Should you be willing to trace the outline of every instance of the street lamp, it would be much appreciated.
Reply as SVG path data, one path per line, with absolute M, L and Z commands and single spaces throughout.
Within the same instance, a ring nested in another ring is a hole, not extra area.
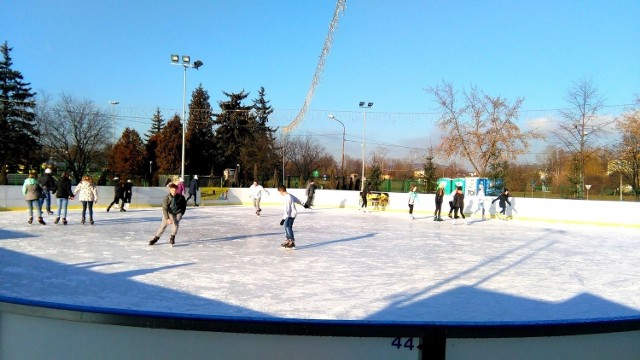
M 329 113 L 328 117 L 334 120 L 335 120 L 341 124 L 343 128 L 342 141 L 342 153 L 341 166 L 342 180 L 344 186 L 345 177 L 344 170 L 344 156 L 345 136 L 345 127 L 343 123 L 333 115 Z
M 591 187 L 591 185 L 590 184 L 586 184 L 584 185 L 587 191 L 586 201 L 587 200 L 589 199 L 589 191 Z
M 114 110 L 112 112 L 113 131 L 114 142 L 114 146 L 117 141 L 116 132 L 116 128 L 115 109 L 115 105 L 119 105 L 119 101 L 115 100 L 110 100 L 109 103 L 113 106 Z
M 365 190 L 364 189 L 365 171 L 366 146 L 366 110 L 371 108 L 373 106 L 373 102 L 368 102 L 361 101 L 358 106 L 363 109 L 363 132 L 362 155 L 362 170 L 361 191 Z
M 182 62 L 180 62 L 180 56 L 176 54 L 171 54 L 171 64 L 176 65 L 183 66 L 184 70 L 183 83 L 183 97 L 182 120 L 182 145 L 181 168 L 181 176 L 184 180 L 185 176 L 185 170 L 184 172 L 185 163 L 185 145 L 186 123 L 186 80 L 187 68 L 194 68 L 197 70 L 203 65 L 203 61 L 197 60 L 191 65 L 190 56 L 186 55 L 181 55 Z

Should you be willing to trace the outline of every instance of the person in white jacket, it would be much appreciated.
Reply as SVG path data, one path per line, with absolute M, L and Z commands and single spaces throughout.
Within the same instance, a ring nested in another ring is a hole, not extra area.
M 485 204 L 486 200 L 483 185 L 479 185 L 478 193 L 476 197 L 478 206 L 476 210 L 474 212 L 474 216 L 478 211 L 482 210 L 482 218 L 484 221 L 485 217 Z
M 285 229 L 285 234 L 286 238 L 285 242 L 280 245 L 285 248 L 294 249 L 295 247 L 295 239 L 293 231 L 293 224 L 295 219 L 297 215 L 297 210 L 295 204 L 297 203 L 302 205 L 303 204 L 298 198 L 293 195 L 288 193 L 285 186 L 281 185 L 278 188 L 279 193 L 284 197 L 284 212 L 282 220 L 280 221 L 280 225 L 284 225 Z
M 252 198 L 253 204 L 254 207 L 256 211 L 256 215 L 260 216 L 261 210 L 260 204 L 261 200 L 262 192 L 264 192 L 268 195 L 270 195 L 268 191 L 261 186 L 258 182 L 258 180 L 254 180 L 253 184 L 249 187 L 250 193 L 250 197 Z

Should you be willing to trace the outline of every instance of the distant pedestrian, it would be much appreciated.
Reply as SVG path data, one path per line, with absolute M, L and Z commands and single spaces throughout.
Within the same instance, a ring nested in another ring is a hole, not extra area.
M 186 198 L 187 204 L 193 195 L 194 201 L 194 206 L 197 207 L 200 205 L 197 202 L 197 193 L 199 189 L 199 182 L 198 177 L 199 176 L 195 175 L 194 176 L 190 182 L 188 191 L 190 196 Z
M 185 192 L 184 178 L 180 177 L 178 183 L 178 187 L 176 193 L 184 196 Z
M 479 185 L 479 188 L 477 196 L 476 195 L 477 201 L 477 208 L 474 212 L 474 214 L 481 210 L 482 212 L 482 218 L 484 221 L 485 217 L 485 201 L 486 201 L 484 189 L 483 185 Z
M 306 188 L 305 194 L 306 196 L 306 201 L 304 205 L 305 208 L 309 208 L 314 205 L 313 204 L 316 188 L 315 182 L 312 178 L 308 184 Z
M 460 215 L 464 221 L 465 225 L 467 223 L 465 219 L 464 210 L 464 194 L 462 191 L 462 186 L 458 186 L 455 193 L 453 198 L 454 218 L 452 224 L 456 224 L 459 217 L 458 214 L 459 211 Z
M 38 211 L 38 222 L 43 225 L 47 225 L 46 224 L 43 219 L 42 214 L 42 204 L 40 201 L 44 191 L 36 179 L 36 172 L 30 172 L 28 176 L 23 183 L 22 192 L 28 205 L 29 213 L 28 223 L 31 224 L 33 223 L 33 214 L 34 206 Z
M 46 203 L 46 210 L 48 215 L 53 215 L 53 212 L 51 210 L 51 192 L 55 193 L 56 189 L 56 184 L 55 180 L 52 175 L 52 171 L 50 168 L 46 168 L 43 175 L 37 180 L 43 190 L 42 198 L 41 196 L 40 201 L 41 206 Z
M 57 189 L 55 195 L 57 199 L 57 215 L 54 222 L 56 224 L 58 224 L 62 216 L 63 225 L 67 225 L 67 210 L 69 201 L 74 199 L 73 193 L 71 187 L 71 181 L 68 172 L 65 171 L 58 181 L 56 187 Z
M 258 180 L 254 180 L 253 184 L 252 184 L 249 189 L 251 200 L 252 198 L 253 205 L 256 211 L 256 215 L 260 215 L 261 211 L 261 207 L 260 206 L 262 193 L 264 192 L 268 195 L 270 195 L 268 191 L 263 188 L 263 186 L 258 183 Z
M 361 203 L 362 201 L 361 207 L 360 209 L 364 211 L 366 214 L 367 207 L 368 197 L 371 193 L 370 189 L 371 183 L 372 182 L 368 182 L 364 187 L 361 193 L 360 192 L 361 198 Z
M 437 189 L 436 191 L 435 198 L 435 205 L 436 209 L 434 213 L 434 221 L 443 221 L 441 214 L 442 205 L 444 200 L 444 185 L 440 184 Z
M 175 243 L 175 237 L 179 228 L 179 223 L 186 212 L 187 202 L 183 195 L 177 193 L 178 186 L 172 183 L 168 185 L 169 193 L 163 200 L 162 209 L 163 214 L 162 218 L 162 222 L 153 239 L 149 243 L 149 245 L 154 245 L 160 238 L 169 224 L 172 224 L 172 229 L 169 243 L 173 246 Z
M 107 207 L 106 211 L 109 212 L 111 207 L 115 204 L 119 207 L 121 212 L 126 211 L 124 206 L 125 202 L 125 184 L 123 180 L 116 177 L 112 180 L 116 181 L 114 188 L 114 197 L 112 202 Z
M 414 186 L 409 193 L 408 205 L 409 207 L 409 214 L 412 220 L 416 218 L 413 215 L 414 205 L 418 200 L 417 186 Z
M 286 240 L 281 245 L 282 247 L 290 249 L 295 249 L 295 237 L 293 231 L 293 224 L 297 215 L 297 210 L 295 204 L 297 203 L 302 205 L 302 202 L 298 198 L 293 195 L 288 193 L 284 185 L 280 185 L 278 188 L 278 192 L 284 197 L 283 205 L 284 209 L 283 219 L 280 221 L 280 225 L 284 225 Z
M 509 200 L 509 192 L 507 188 L 505 188 L 501 194 L 492 201 L 492 204 L 498 201 L 498 204 L 501 209 L 497 217 L 501 215 L 506 217 L 506 213 L 507 203 L 510 207 L 512 205 L 511 204 Z
M 89 220 L 91 225 L 95 224 L 94 223 L 93 216 L 93 205 L 98 202 L 98 193 L 97 188 L 94 183 L 90 175 L 84 175 L 81 182 L 78 184 L 74 190 L 74 195 L 78 195 L 78 199 L 82 204 L 82 215 L 81 224 L 85 224 L 86 214 L 88 208 L 89 214 Z

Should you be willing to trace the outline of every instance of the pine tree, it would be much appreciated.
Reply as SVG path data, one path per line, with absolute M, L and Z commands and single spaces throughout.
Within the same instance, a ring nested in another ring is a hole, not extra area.
M 437 187 L 437 183 L 436 166 L 434 162 L 433 148 L 430 148 L 428 153 L 425 159 L 424 170 L 424 176 L 426 188 L 427 193 L 434 192 Z
M 6 171 L 15 171 L 18 166 L 22 165 L 26 167 L 36 162 L 39 133 L 36 121 L 34 97 L 36 93 L 32 92 L 29 83 L 24 82 L 22 74 L 18 71 L 12 69 L 13 63 L 10 54 L 12 50 L 6 41 L 0 47 L 1 56 L 0 63 L 0 133 L 4 137 L 0 144 L 0 184 L 7 184 Z
M 252 106 L 246 106 L 241 103 L 250 95 L 243 90 L 239 93 L 230 93 L 222 92 L 230 99 L 227 101 L 220 101 L 219 105 L 222 112 L 215 115 L 214 125 L 216 126 L 215 134 L 216 152 L 216 162 L 222 169 L 229 168 L 235 168 L 240 158 L 240 151 L 242 146 L 251 135 L 254 127 L 253 116 L 251 113 Z
M 213 128 L 212 110 L 210 105 L 208 92 L 200 85 L 192 92 L 192 99 L 189 108 L 189 118 L 187 127 L 186 142 L 186 172 L 190 174 L 213 174 L 215 154 L 215 142 Z
M 145 141 L 148 142 L 151 137 L 161 132 L 164 126 L 164 121 L 159 107 L 157 107 L 152 119 L 152 123 L 150 128 L 149 130 L 145 135 Z
M 181 157 L 182 135 L 182 128 L 179 115 L 175 114 L 167 123 L 160 133 L 160 138 L 157 145 L 156 152 L 158 171 L 163 174 L 179 174 L 181 171 Z
M 111 150 L 108 156 L 109 160 L 109 167 L 114 175 L 118 175 L 124 178 L 133 178 L 142 177 L 145 172 L 145 146 L 139 134 L 135 129 L 131 129 L 127 127 L 119 140 Z

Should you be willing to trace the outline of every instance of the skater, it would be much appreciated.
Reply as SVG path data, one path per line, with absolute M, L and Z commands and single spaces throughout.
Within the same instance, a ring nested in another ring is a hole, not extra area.
M 46 168 L 42 176 L 38 180 L 38 182 L 43 191 L 40 200 L 40 205 L 46 204 L 46 210 L 48 215 L 53 215 L 53 212 L 51 210 L 51 192 L 55 193 L 56 189 L 56 185 L 55 180 L 52 175 L 52 171 L 50 168 Z
M 130 205 L 132 197 L 132 189 L 134 185 L 131 179 L 128 179 L 124 185 L 124 205 L 125 209 L 128 209 Z
M 364 187 L 361 193 L 360 192 L 362 202 L 360 210 L 361 209 L 362 210 L 366 213 L 368 197 L 371 193 L 370 189 L 371 183 L 372 182 L 368 182 Z
M 172 224 L 172 229 L 169 243 L 173 246 L 175 243 L 175 237 L 179 227 L 179 223 L 186 211 L 187 203 L 183 195 L 177 193 L 178 185 L 173 184 L 169 184 L 169 194 L 164 198 L 162 208 L 163 213 L 162 222 L 153 239 L 149 243 L 149 245 L 154 245 L 160 238 L 169 224 Z
M 197 207 L 200 205 L 197 202 L 197 193 L 199 189 L 199 182 L 198 177 L 199 176 L 195 175 L 194 176 L 190 182 L 188 193 L 189 191 L 189 196 L 186 200 L 187 203 L 191 198 L 193 195 L 194 201 L 194 206 Z
M 453 198 L 454 220 L 451 224 L 456 224 L 457 222 L 458 217 L 459 219 L 458 212 L 459 212 L 465 224 L 467 224 L 464 213 L 464 195 L 462 191 L 462 186 L 458 186 L 456 190 L 455 194 Z
M 116 203 L 120 208 L 120 212 L 126 211 L 124 206 L 125 202 L 125 184 L 123 180 L 120 180 L 117 176 L 112 180 L 117 181 L 114 187 L 114 197 L 112 202 L 107 207 L 106 211 L 109 212 L 111 207 Z
M 89 221 L 92 226 L 94 224 L 93 215 L 93 205 L 98 202 L 98 193 L 97 188 L 94 183 L 90 175 L 84 175 L 81 182 L 78 184 L 74 190 L 74 196 L 79 194 L 78 198 L 82 205 L 82 215 L 81 224 L 85 224 L 86 215 L 87 207 L 89 211 Z
M 474 214 L 481 210 L 482 212 L 482 219 L 485 220 L 485 200 L 486 202 L 485 196 L 484 189 L 483 185 L 479 185 L 479 188 L 477 196 L 478 207 L 477 208 L 475 212 L 474 210 Z
M 409 214 L 412 220 L 416 219 L 413 215 L 414 203 L 419 200 L 418 199 L 417 186 L 414 186 L 410 192 L 409 193 L 408 205 L 409 207 Z
M 62 216 L 63 225 L 67 225 L 67 213 L 68 203 L 70 199 L 73 200 L 74 198 L 73 193 L 71 187 L 71 182 L 69 177 L 69 173 L 65 171 L 62 176 L 58 181 L 57 185 L 57 189 L 55 195 L 57 199 L 57 215 L 54 222 L 56 224 L 58 224 Z
M 492 201 L 492 204 L 498 201 L 499 206 L 501 210 L 497 216 L 498 217 L 500 217 L 500 215 L 505 215 L 506 217 L 506 208 L 507 208 L 506 204 L 510 205 L 511 207 L 511 204 L 509 200 L 509 192 L 507 188 L 505 188 L 501 194 L 496 198 Z
M 33 223 L 33 211 L 35 205 L 38 211 L 38 222 L 43 225 L 47 225 L 46 224 L 43 219 L 42 214 L 42 203 L 39 201 L 43 193 L 43 190 L 40 185 L 36 179 L 36 173 L 31 172 L 25 180 L 23 184 L 22 192 L 28 205 L 29 211 L 29 216 L 28 223 L 31 224 Z
M 309 208 L 314 205 L 313 204 L 316 188 L 315 181 L 311 180 L 308 185 L 307 185 L 305 194 L 307 199 L 304 205 L 305 208 Z
M 185 191 L 184 179 L 181 177 L 180 176 L 179 181 L 177 186 L 178 186 L 176 193 L 179 195 L 184 195 Z
M 253 205 L 256 211 L 256 215 L 260 216 L 261 210 L 260 204 L 261 200 L 262 192 L 264 192 L 268 194 L 266 195 L 270 195 L 268 191 L 263 188 L 258 182 L 258 180 L 254 180 L 252 185 L 251 185 L 249 189 L 250 191 L 250 196 L 253 202 Z
M 435 203 L 436 209 L 434 213 L 434 221 L 444 221 L 441 217 L 441 210 L 444 198 L 444 185 L 442 184 L 441 183 L 436 191 L 435 198 Z
M 284 225 L 285 231 L 286 240 L 281 245 L 282 247 L 290 249 L 295 249 L 295 239 L 293 231 L 293 224 L 295 219 L 297 215 L 297 210 L 295 204 L 297 203 L 302 205 L 302 202 L 298 198 L 293 195 L 288 193 L 284 185 L 280 185 L 278 188 L 279 193 L 284 197 L 284 213 L 283 218 L 280 222 L 280 225 Z

